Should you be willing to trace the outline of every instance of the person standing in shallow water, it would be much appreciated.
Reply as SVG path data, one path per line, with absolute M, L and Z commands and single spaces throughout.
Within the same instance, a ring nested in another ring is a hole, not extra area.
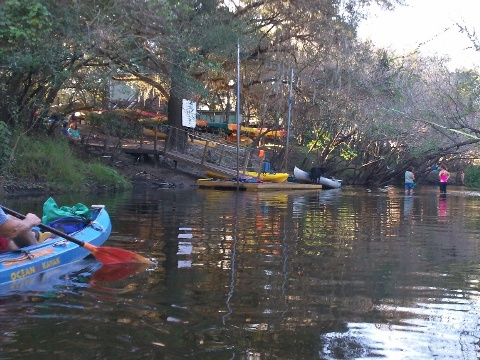
M 447 192 L 447 185 L 450 174 L 447 170 L 447 168 L 446 166 L 442 164 L 440 167 L 439 178 L 439 185 L 440 193 L 442 194 L 446 194 Z
M 408 195 L 413 194 L 414 183 L 415 177 L 413 171 L 413 166 L 412 168 L 411 166 L 407 168 L 405 172 L 405 195 Z

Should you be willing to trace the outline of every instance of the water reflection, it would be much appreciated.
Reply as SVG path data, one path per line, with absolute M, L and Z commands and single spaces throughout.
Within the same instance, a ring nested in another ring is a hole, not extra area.
M 447 211 L 447 198 L 446 194 L 439 194 L 438 203 L 438 221 L 440 222 L 444 222 L 446 221 Z
M 404 219 L 407 220 L 411 219 L 413 214 L 413 205 L 414 199 L 412 195 L 406 195 L 404 198 L 404 209 L 403 207 L 404 215 Z
M 30 298 L 17 300 L 16 310 L 27 305 L 31 312 L 22 314 L 22 328 L 14 330 L 4 349 L 19 357 L 27 353 L 17 345 L 27 341 L 40 357 L 52 351 L 78 353 L 80 358 L 109 358 L 117 356 L 146 359 L 191 357 L 196 359 L 227 358 L 329 359 L 390 358 L 406 359 L 453 358 L 478 358 L 478 323 L 479 278 L 478 218 L 480 197 L 452 188 L 447 197 L 439 197 L 436 188 L 418 188 L 413 196 L 405 196 L 401 188 L 363 190 L 346 188 L 319 192 L 259 193 L 200 190 L 166 190 L 99 199 L 107 205 L 113 221 L 113 232 L 108 245 L 127 248 L 158 260 L 157 268 L 122 275 L 122 270 L 82 272 L 73 276 L 71 281 L 53 285 L 53 295 L 35 304 Z M 55 333 L 55 345 L 46 340 Z M 5 318 L 7 329 L 14 316 Z M 32 336 L 38 327 L 46 330 Z

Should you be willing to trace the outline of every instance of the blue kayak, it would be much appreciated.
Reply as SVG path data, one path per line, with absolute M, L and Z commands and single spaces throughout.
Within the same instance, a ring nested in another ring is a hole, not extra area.
M 60 237 L 57 237 L 52 239 L 48 239 L 41 243 L 20 249 L 16 251 L 11 251 L 0 254 L 0 284 L 12 283 L 11 287 L 15 288 L 23 282 L 27 281 L 31 281 L 31 278 L 46 271 L 80 260 L 91 254 L 91 252 L 73 242 L 64 239 Z M 86 243 L 89 243 L 95 246 L 101 246 L 109 238 L 111 231 L 111 222 L 108 213 L 102 205 L 95 205 L 91 207 L 91 222 L 83 228 L 68 235 Z

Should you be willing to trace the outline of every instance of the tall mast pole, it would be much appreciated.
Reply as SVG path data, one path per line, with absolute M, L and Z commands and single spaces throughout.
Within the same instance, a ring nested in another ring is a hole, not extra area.
M 237 137 L 237 190 L 239 190 L 239 170 L 240 166 L 239 161 L 240 135 L 241 133 L 240 130 L 241 130 L 240 123 L 240 46 L 238 41 L 237 43 L 237 79 L 236 90 L 237 94 L 236 111 Z
M 288 172 L 288 164 L 289 144 L 290 129 L 291 113 L 293 99 L 292 97 L 293 79 L 293 74 L 294 76 L 293 68 L 291 68 L 290 79 L 289 91 L 288 108 L 287 130 L 286 138 L 285 155 L 285 172 Z

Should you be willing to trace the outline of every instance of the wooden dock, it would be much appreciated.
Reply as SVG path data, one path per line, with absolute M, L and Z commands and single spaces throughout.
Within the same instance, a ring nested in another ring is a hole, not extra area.
M 206 188 L 218 190 L 233 190 L 237 188 L 238 185 L 239 190 L 256 191 L 278 191 L 301 190 L 321 190 L 323 185 L 313 184 L 306 184 L 291 182 L 284 182 L 278 183 L 270 182 L 256 183 L 240 182 L 238 183 L 235 181 L 215 180 L 205 179 L 199 179 L 197 182 L 197 186 L 200 188 Z
M 156 167 L 160 156 L 171 159 L 176 163 L 181 162 L 200 169 L 220 174 L 229 178 L 234 178 L 238 173 L 235 166 L 239 166 L 238 172 L 244 173 L 248 170 L 260 172 L 263 166 L 263 151 L 242 146 L 238 148 L 231 144 L 216 141 L 201 134 L 187 132 L 183 129 L 170 128 L 167 140 L 147 140 L 142 138 L 138 140 L 124 139 L 120 142 L 116 139 L 110 138 L 86 137 L 82 138 L 82 145 L 87 151 L 98 153 L 103 157 L 111 159 L 117 150 L 135 156 L 141 161 L 146 160 L 150 155 L 154 157 Z M 276 191 L 299 190 L 315 190 L 322 189 L 322 185 L 289 182 L 277 183 L 271 182 L 255 183 L 241 182 L 221 180 L 212 181 L 198 180 L 197 185 L 201 188 L 226 189 L 237 189 L 255 191 L 272 190 Z

